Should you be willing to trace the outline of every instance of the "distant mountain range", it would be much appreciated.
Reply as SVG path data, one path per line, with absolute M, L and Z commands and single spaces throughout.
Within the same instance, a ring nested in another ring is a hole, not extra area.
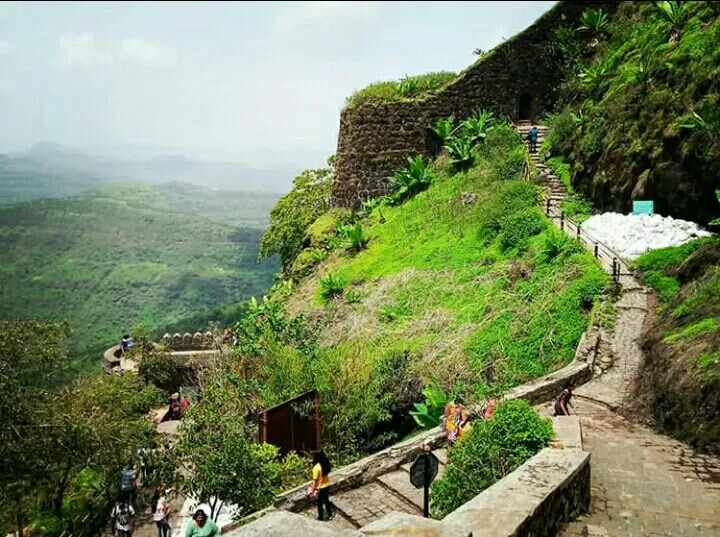
M 212 162 L 191 159 L 181 155 L 172 154 L 150 155 L 151 151 L 126 152 L 124 157 L 119 152 L 91 152 L 79 150 L 51 142 L 38 144 L 23 152 L 0 154 L 0 204 L 14 203 L 43 198 L 63 197 L 110 185 L 135 184 L 159 184 L 175 181 L 198 185 L 222 190 L 283 193 L 290 189 L 293 177 L 300 171 L 286 167 L 276 169 L 256 168 L 238 162 Z

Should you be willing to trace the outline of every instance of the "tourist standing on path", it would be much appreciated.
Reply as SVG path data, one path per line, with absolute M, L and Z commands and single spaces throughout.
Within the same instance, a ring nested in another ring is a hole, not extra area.
M 152 499 L 151 509 L 157 528 L 158 537 L 171 537 L 171 530 L 169 518 L 170 514 L 170 504 L 167 499 L 165 493 L 164 486 L 158 485 Z
M 119 500 L 116 504 L 111 513 L 112 527 L 112 534 L 115 535 L 118 533 L 120 537 L 132 537 L 135 522 L 134 518 L 135 514 L 133 507 L 122 500 Z
M 198 508 L 193 515 L 192 520 L 187 526 L 185 533 L 185 537 L 215 537 L 220 535 L 220 530 L 213 520 L 209 519 L 204 510 Z
M 569 416 L 570 414 L 567 406 L 572 406 L 571 402 L 573 386 L 572 384 L 568 382 L 563 390 L 556 400 L 554 406 L 554 416 Z
M 329 476 L 331 469 L 331 465 L 327 455 L 321 450 L 313 452 L 313 458 L 312 481 L 310 489 L 310 495 L 317 498 L 318 520 L 322 521 L 325 520 L 324 515 L 324 510 L 327 510 L 327 520 L 333 519 L 334 514 L 329 497 L 329 487 L 330 485 Z

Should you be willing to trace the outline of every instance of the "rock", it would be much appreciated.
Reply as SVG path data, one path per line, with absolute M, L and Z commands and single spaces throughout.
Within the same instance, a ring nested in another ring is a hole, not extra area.
M 600 362 L 606 364 L 612 364 L 613 362 L 613 358 L 609 356 L 605 355 L 600 358 Z
M 594 374 L 594 375 L 598 376 L 602 375 L 603 371 L 599 366 L 594 366 L 593 370 Z

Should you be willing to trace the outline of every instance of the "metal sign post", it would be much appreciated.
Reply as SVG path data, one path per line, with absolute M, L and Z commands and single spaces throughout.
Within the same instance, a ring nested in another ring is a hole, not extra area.
M 410 469 L 410 479 L 411 483 L 415 488 L 424 488 L 423 501 L 423 515 L 425 518 L 429 517 L 429 489 L 432 482 L 437 477 L 439 466 L 439 460 L 427 447 L 425 452 L 421 453 L 414 462 Z

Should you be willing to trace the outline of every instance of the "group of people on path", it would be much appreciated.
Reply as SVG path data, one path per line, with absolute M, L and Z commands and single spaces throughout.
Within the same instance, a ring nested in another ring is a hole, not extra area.
M 176 392 L 172 394 L 168 406 L 168 411 L 164 420 L 162 421 L 169 421 L 180 420 L 185 412 L 191 404 L 190 400 L 187 397 Z
M 470 414 L 461 396 L 456 397 L 446 405 L 440 421 L 440 424 L 445 434 L 448 444 L 452 445 L 464 435 L 468 433 L 472 428 L 472 424 L 470 420 Z M 491 419 L 494 415 L 497 400 L 491 397 L 485 404 L 480 414 L 483 420 Z

